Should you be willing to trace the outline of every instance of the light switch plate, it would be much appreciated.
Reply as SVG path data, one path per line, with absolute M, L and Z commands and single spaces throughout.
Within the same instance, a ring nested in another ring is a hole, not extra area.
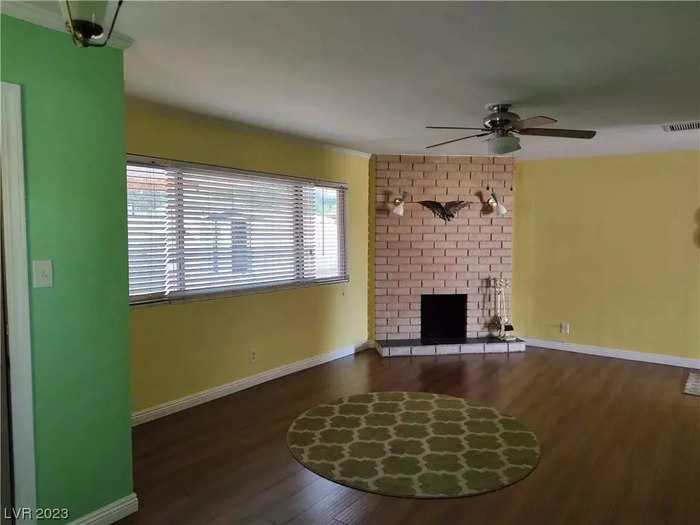
M 52 270 L 52 260 L 34 260 L 32 264 L 33 273 L 33 277 L 32 279 L 34 288 L 51 287 L 53 283 Z

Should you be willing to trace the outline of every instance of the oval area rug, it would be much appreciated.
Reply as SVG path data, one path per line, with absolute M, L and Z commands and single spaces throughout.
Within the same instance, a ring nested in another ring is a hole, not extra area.
M 473 495 L 499 489 L 521 480 L 535 468 L 540 456 L 539 445 L 535 435 L 517 420 L 490 407 L 474 405 L 461 398 L 422 392 L 377 392 L 354 395 L 314 407 L 297 417 L 288 430 L 287 443 L 294 458 L 308 469 L 332 481 L 354 488 L 384 495 L 423 498 L 441 498 Z

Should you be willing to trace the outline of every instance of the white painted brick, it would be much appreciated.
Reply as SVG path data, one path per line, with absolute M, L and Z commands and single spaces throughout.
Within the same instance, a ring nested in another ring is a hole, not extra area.
M 508 344 L 508 348 L 509 352 L 521 352 L 525 351 L 526 347 L 526 343 L 522 341 L 517 341 L 519 342 L 509 342 Z
M 483 353 L 484 351 L 484 343 L 469 343 L 467 344 L 460 344 L 460 353 L 466 354 Z
M 460 344 L 449 345 L 451 344 L 444 344 L 435 346 L 436 350 L 436 354 L 441 355 L 456 354 L 460 354 Z
M 384 357 L 388 357 L 389 356 L 389 352 L 387 348 L 384 348 L 380 346 L 382 345 L 377 344 L 376 349 L 380 356 Z
M 390 355 L 391 357 L 402 356 L 410 356 L 411 354 L 411 348 L 410 346 L 407 346 L 403 347 L 390 347 L 389 349 Z
M 508 351 L 508 343 L 485 343 L 485 353 L 504 353 Z
M 435 346 L 429 345 L 424 346 L 413 346 L 411 349 L 411 355 L 416 356 L 435 355 Z

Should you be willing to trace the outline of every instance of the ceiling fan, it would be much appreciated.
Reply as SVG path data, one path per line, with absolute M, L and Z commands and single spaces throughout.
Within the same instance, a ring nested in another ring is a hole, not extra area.
M 429 129 L 456 130 L 474 130 L 482 132 L 434 144 L 426 147 L 428 149 L 467 139 L 493 135 L 487 140 L 490 154 L 506 154 L 521 149 L 518 135 L 587 139 L 591 139 L 596 135 L 596 131 L 547 128 L 541 128 L 540 126 L 557 122 L 557 120 L 546 116 L 536 116 L 521 120 L 519 115 L 509 111 L 511 104 L 499 103 L 495 104 L 487 104 L 486 109 L 490 112 L 483 120 L 483 127 L 425 126 Z

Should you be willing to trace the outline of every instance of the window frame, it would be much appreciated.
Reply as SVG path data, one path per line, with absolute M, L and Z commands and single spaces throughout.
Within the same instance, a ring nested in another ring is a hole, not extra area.
M 342 222 L 339 237 L 343 242 L 342 253 L 338 254 L 345 259 L 340 263 L 346 272 L 338 276 L 306 280 L 287 281 L 280 283 L 265 283 L 243 287 L 229 288 L 218 290 L 182 292 L 170 297 L 161 293 L 144 294 L 137 296 L 129 296 L 130 307 L 144 307 L 196 301 L 212 300 L 243 295 L 272 292 L 321 285 L 350 283 L 350 255 L 349 248 L 348 207 L 349 191 L 348 184 L 332 181 L 235 168 L 196 162 L 185 161 L 128 153 L 126 159 L 125 182 L 128 182 L 128 164 L 177 169 L 197 168 L 215 171 L 219 174 L 243 175 L 295 183 L 305 183 L 320 187 L 336 189 L 344 192 L 342 208 Z M 126 216 L 128 237 L 128 221 L 129 215 L 127 202 Z

